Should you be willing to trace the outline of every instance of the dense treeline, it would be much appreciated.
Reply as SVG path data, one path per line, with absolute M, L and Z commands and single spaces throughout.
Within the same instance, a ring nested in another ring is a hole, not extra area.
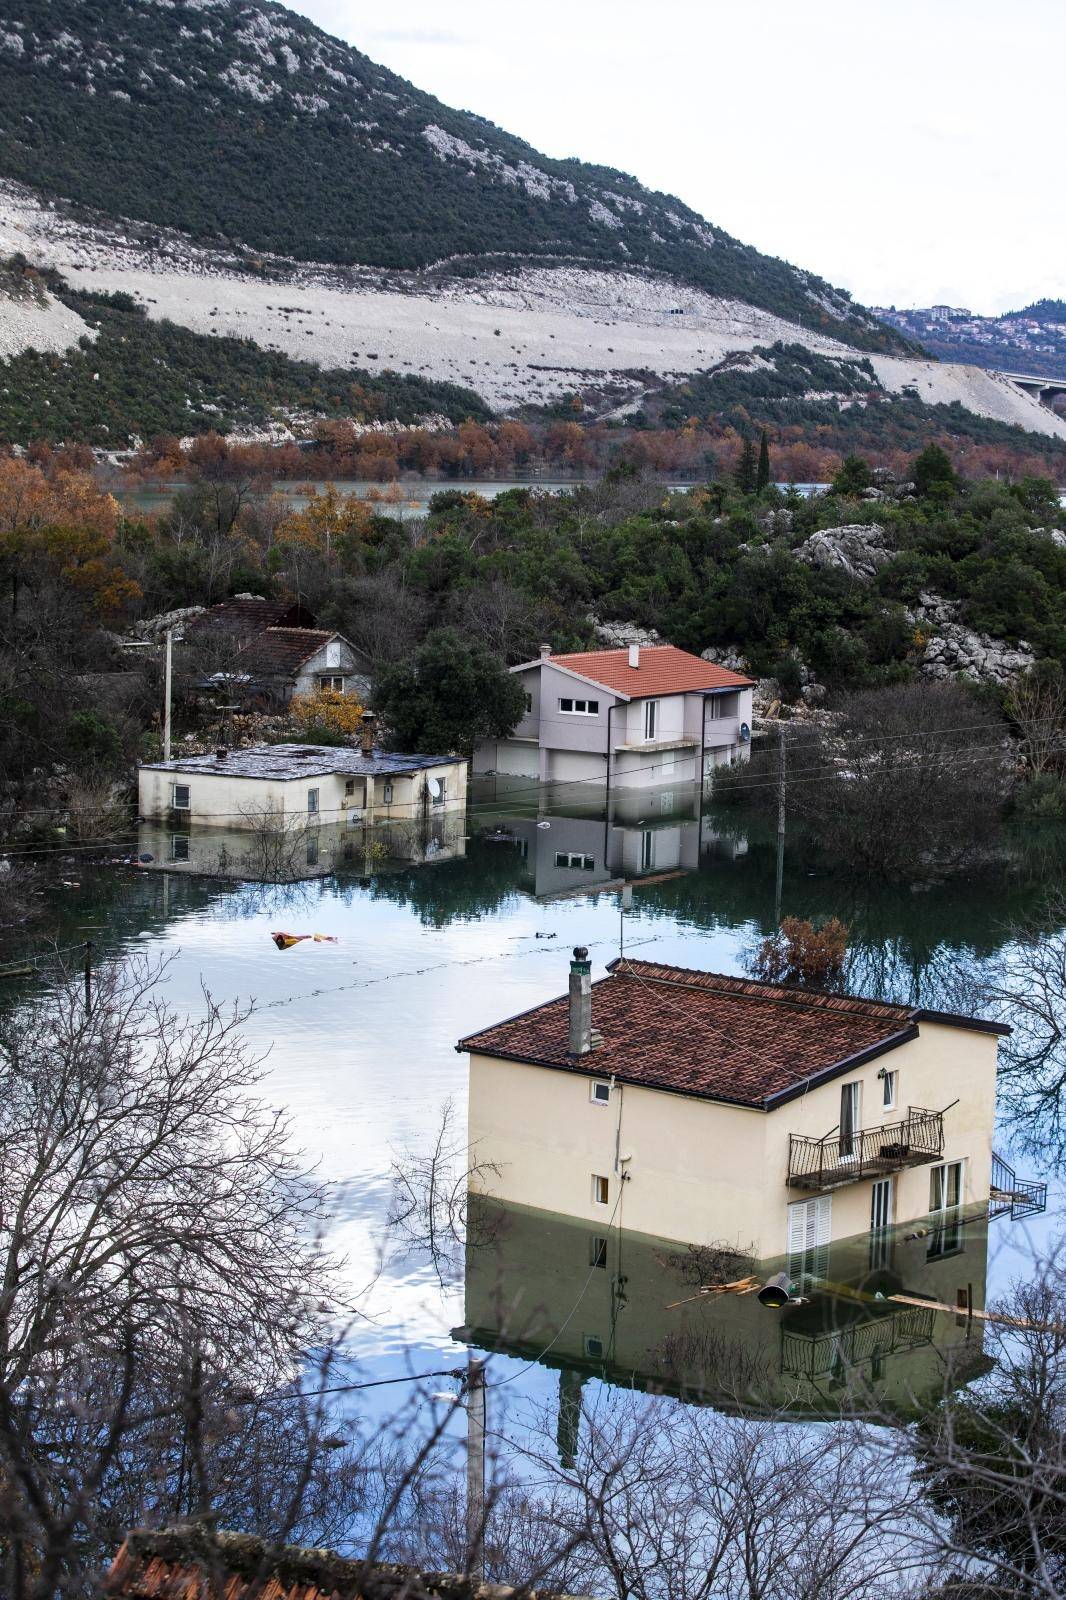
M 321 417 L 342 416 L 360 421 L 393 420 L 410 423 L 427 414 L 439 414 L 454 421 L 490 415 L 478 395 L 457 385 L 389 371 L 371 373 L 362 369 L 327 369 L 262 348 L 250 340 L 201 335 L 172 322 L 152 320 L 127 294 L 98 294 L 70 289 L 52 273 L 40 279 L 93 329 L 96 336 L 59 355 L 29 350 L 0 363 L 0 439 L 22 445 L 34 440 L 79 442 L 112 449 L 126 448 L 133 437 L 168 432 L 185 435 L 271 421 L 279 411 L 306 411 Z

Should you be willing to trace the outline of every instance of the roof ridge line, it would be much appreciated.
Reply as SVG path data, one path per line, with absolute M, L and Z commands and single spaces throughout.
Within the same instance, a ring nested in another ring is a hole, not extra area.
M 832 1006 L 835 1011 L 870 1016 L 869 1007 L 878 1007 L 890 1011 L 901 1020 L 910 1020 L 916 1017 L 915 1008 L 889 1001 L 867 999 L 863 997 L 822 991 L 788 990 L 784 986 L 702 969 L 679 968 L 670 969 L 676 972 L 721 979 L 728 984 L 750 984 L 757 987 L 754 992 L 737 989 L 727 990 L 737 998 L 789 1005 L 802 1004 L 824 1006 L 830 1002 L 845 1002 Z M 647 975 L 640 975 L 640 981 L 655 982 L 694 990 L 713 991 L 713 985 L 696 981 L 675 980 Z M 613 975 L 625 975 L 624 967 L 637 965 L 641 960 L 622 956 L 609 964 Z M 666 963 L 646 963 L 646 965 L 665 967 Z

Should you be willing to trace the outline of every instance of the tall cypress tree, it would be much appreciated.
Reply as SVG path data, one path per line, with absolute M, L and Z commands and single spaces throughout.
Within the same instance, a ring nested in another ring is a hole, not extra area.
M 735 472 L 735 476 L 738 489 L 745 494 L 750 494 L 755 491 L 757 475 L 757 464 L 755 447 L 750 438 L 745 438 Z
M 767 432 L 764 428 L 761 435 L 756 478 L 756 491 L 760 493 L 769 487 L 771 479 L 770 468 L 770 456 Z

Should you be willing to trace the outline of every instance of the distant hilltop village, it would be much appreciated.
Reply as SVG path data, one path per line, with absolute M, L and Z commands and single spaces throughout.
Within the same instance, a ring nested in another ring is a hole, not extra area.
M 1022 370 L 1058 378 L 1066 377 L 1066 300 L 1044 299 L 1021 310 L 990 318 L 973 313 L 969 308 L 939 304 L 924 308 L 901 310 L 891 307 L 874 307 L 874 314 L 943 359 L 970 362 L 1004 370 Z

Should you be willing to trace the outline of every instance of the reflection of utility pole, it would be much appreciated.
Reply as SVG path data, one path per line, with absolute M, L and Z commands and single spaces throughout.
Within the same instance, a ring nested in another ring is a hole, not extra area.
M 171 713 L 172 691 L 172 659 L 173 629 L 167 628 L 165 639 L 165 674 L 164 697 L 163 761 L 171 760 Z
M 565 1470 L 574 1470 L 580 1442 L 580 1424 L 582 1412 L 582 1394 L 585 1378 L 579 1371 L 562 1367 L 559 1374 L 559 1402 L 557 1424 L 557 1445 L 560 1464 Z
M 486 1420 L 485 1365 L 480 1358 L 471 1357 L 468 1362 L 466 1381 L 466 1406 L 468 1422 L 466 1534 L 469 1557 L 469 1574 L 471 1578 L 484 1579 L 485 1509 L 485 1442 Z
M 92 940 L 86 940 L 84 950 L 84 1000 L 87 1019 L 92 1016 Z
M 786 748 L 784 724 L 779 721 L 778 726 L 777 824 L 777 845 L 775 907 L 775 927 L 780 926 L 782 907 L 783 873 L 786 820 Z

